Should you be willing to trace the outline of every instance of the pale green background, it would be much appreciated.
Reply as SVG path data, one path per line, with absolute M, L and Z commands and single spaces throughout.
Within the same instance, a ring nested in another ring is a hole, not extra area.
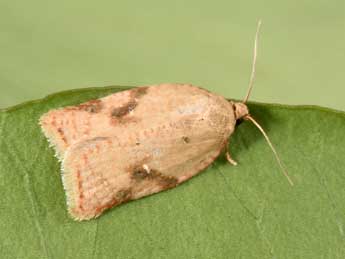
M 185 82 L 202 86 L 230 98 L 242 98 L 246 91 L 250 70 L 254 33 L 257 19 L 262 17 L 263 23 L 259 51 L 256 85 L 251 100 L 295 104 L 316 104 L 345 110 L 345 87 L 344 83 L 345 53 L 345 0 L 233 1 L 181 1 L 132 1 L 6 1 L 0 0 L 0 107 L 6 107 L 28 100 L 40 98 L 50 93 L 69 89 L 92 86 L 121 85 L 140 85 L 164 82 Z

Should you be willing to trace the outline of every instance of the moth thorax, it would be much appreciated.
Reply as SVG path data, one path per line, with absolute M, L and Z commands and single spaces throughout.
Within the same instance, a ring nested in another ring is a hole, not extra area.
M 236 102 L 238 103 L 234 103 L 233 106 L 234 111 L 236 120 L 240 119 L 249 114 L 248 108 L 245 104 L 241 102 Z

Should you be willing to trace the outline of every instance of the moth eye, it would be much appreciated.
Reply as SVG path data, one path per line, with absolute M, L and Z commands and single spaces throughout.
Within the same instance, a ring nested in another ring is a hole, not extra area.
M 239 126 L 243 121 L 243 119 L 237 119 L 236 122 L 235 127 Z

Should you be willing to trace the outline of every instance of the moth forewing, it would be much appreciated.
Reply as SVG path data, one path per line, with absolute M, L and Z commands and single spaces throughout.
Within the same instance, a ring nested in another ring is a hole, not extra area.
M 225 147 L 235 125 L 235 116 L 232 104 L 222 97 L 195 86 L 180 84 L 164 84 L 146 87 L 144 91 L 137 88 L 92 101 L 102 108 L 94 110 L 84 109 L 90 102 L 83 104 L 53 111 L 43 116 L 45 122 L 59 121 L 59 123 L 41 123 L 45 133 L 49 130 L 53 134 L 47 135 L 51 142 L 58 144 L 61 139 L 61 130 L 72 137 L 63 155 L 63 180 L 66 192 L 70 214 L 76 219 L 82 220 L 99 216 L 104 210 L 130 200 L 137 199 L 175 186 L 190 178 L 211 164 Z M 134 97 L 118 105 L 112 101 L 118 99 L 116 95 Z M 85 125 L 77 118 L 78 114 L 82 115 Z M 74 125 L 81 125 L 82 130 L 78 130 Z M 90 128 L 86 133 L 85 128 Z

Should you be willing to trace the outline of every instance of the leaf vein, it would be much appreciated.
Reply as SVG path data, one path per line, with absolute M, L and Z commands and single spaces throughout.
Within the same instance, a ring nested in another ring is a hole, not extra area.
M 29 174 L 27 168 L 23 166 L 16 152 L 12 152 L 10 148 L 8 146 L 6 142 L 4 142 L 4 145 L 7 149 L 9 155 L 9 159 L 12 155 L 12 159 L 16 161 L 15 165 L 19 165 L 20 169 L 24 172 L 24 188 L 26 192 L 28 195 L 31 205 L 33 216 L 34 225 L 38 233 L 38 234 L 40 241 L 41 246 L 46 256 L 46 258 L 52 258 L 49 254 L 45 239 L 43 232 L 43 229 L 40 221 L 39 220 L 39 214 L 37 210 L 37 204 L 34 192 L 34 191 L 30 189 L 33 188 L 31 182 Z
M 270 254 L 274 259 L 274 255 L 273 250 L 274 252 L 273 246 L 269 239 L 264 232 L 264 230 L 262 226 L 261 225 L 265 207 L 263 207 L 262 212 L 260 217 L 257 217 L 244 203 L 239 196 L 235 193 L 227 179 L 222 171 L 217 164 L 215 167 L 220 173 L 229 187 L 231 191 L 234 196 L 239 202 L 240 204 L 244 209 L 250 216 L 255 222 L 255 225 L 259 233 L 259 236 L 263 243 L 267 245 Z

